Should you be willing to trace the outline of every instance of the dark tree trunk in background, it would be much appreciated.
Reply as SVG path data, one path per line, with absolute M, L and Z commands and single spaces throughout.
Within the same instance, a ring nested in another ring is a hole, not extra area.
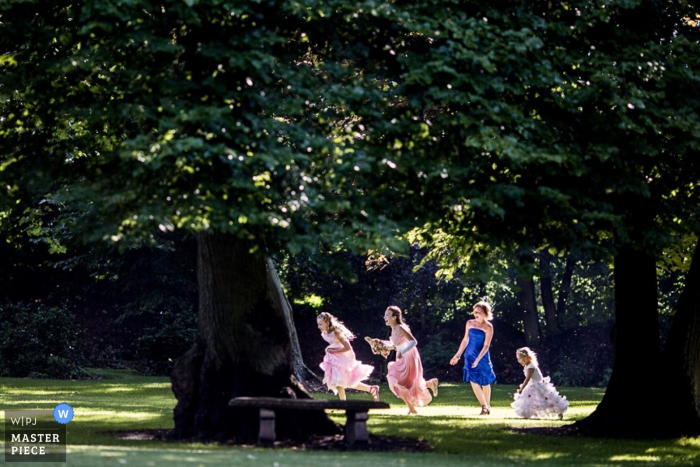
M 541 275 L 540 288 L 546 326 L 546 331 L 545 335 L 548 337 L 557 334 L 558 330 L 557 315 L 555 306 L 552 282 L 551 259 L 552 255 L 545 251 L 540 253 L 540 267 Z
M 658 322 L 656 268 L 655 258 L 623 246 L 614 259 L 615 301 L 615 323 L 612 333 L 614 352 L 613 372 L 601 403 L 591 415 L 573 425 L 578 432 L 584 435 L 624 438 L 639 438 L 668 436 L 668 417 L 673 416 L 667 402 L 674 397 L 674 390 L 664 382 L 664 373 L 661 369 L 659 329 Z
M 665 410 L 676 415 L 672 426 L 668 427 L 672 434 L 679 436 L 700 436 L 700 243 L 697 243 L 684 288 L 677 307 L 672 326 L 663 355 L 664 366 L 668 369 L 668 373 L 664 373 L 664 387 L 672 388 L 673 394 L 669 399 Z
M 559 293 L 557 303 L 557 314 L 560 318 L 566 314 L 567 308 L 568 297 L 570 293 L 575 261 L 571 255 L 567 255 L 564 271 L 563 271 L 561 276 Z
M 516 273 L 516 282 L 519 289 L 518 296 L 519 301 L 523 315 L 525 338 L 527 345 L 532 346 L 536 346 L 540 340 L 540 336 L 539 323 L 537 314 L 536 299 L 534 281 L 532 278 L 524 278 Z
M 175 362 L 171 378 L 173 391 L 178 401 L 174 411 L 175 426 L 170 434 L 173 438 L 223 442 L 232 439 L 238 442 L 255 442 L 258 429 L 257 410 L 230 409 L 227 404 L 233 396 L 260 396 L 310 398 L 309 394 L 294 375 L 290 322 L 279 305 L 279 291 L 270 286 L 272 282 L 266 259 L 250 254 L 250 244 L 231 236 L 206 232 L 198 234 L 199 317 L 197 338 L 190 350 Z M 298 418 L 289 413 L 282 412 L 277 415 L 276 425 L 278 437 L 302 439 L 311 434 L 336 434 L 340 429 L 322 412 L 314 412 Z

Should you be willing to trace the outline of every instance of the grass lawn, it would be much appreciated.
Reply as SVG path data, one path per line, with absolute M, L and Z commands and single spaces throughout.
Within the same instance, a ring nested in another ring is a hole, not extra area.
M 266 466 L 275 467 L 298 466 L 339 467 L 364 466 L 485 466 L 521 466 L 525 465 L 568 466 L 700 466 L 700 438 L 674 440 L 638 441 L 540 436 L 510 430 L 519 427 L 559 426 L 585 417 L 593 411 L 603 395 L 603 390 L 595 388 L 558 388 L 572 403 L 563 420 L 539 421 L 516 418 L 509 405 L 515 386 L 494 385 L 491 416 L 478 416 L 480 409 L 469 387 L 461 384 L 441 383 L 439 396 L 429 407 L 419 408 L 419 415 L 407 416 L 405 406 L 383 385 L 379 398 L 391 404 L 391 409 L 371 411 L 368 426 L 371 434 L 420 438 L 427 440 L 434 447 L 431 453 L 379 452 L 348 451 L 337 452 L 221 446 L 212 444 L 176 443 L 149 440 L 141 441 L 122 439 L 111 432 L 117 431 L 171 428 L 175 401 L 168 378 L 143 377 L 121 370 L 92 370 L 105 379 L 85 381 L 40 380 L 0 378 L 0 406 L 4 410 L 40 409 L 51 410 L 59 403 L 68 403 L 76 414 L 68 426 L 68 459 L 66 464 L 43 463 L 39 465 L 100 466 Z M 344 423 L 344 413 L 330 414 L 338 423 Z M 349 398 L 369 398 L 367 394 L 349 394 Z M 333 398 L 332 393 L 315 396 Z M 3 433 L 0 439 L 4 440 L 4 424 L 0 424 Z

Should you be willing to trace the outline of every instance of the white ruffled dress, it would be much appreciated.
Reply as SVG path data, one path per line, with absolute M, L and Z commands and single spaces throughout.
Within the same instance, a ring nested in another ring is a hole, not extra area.
M 518 416 L 526 418 L 561 418 L 562 414 L 568 409 L 569 403 L 565 396 L 561 396 L 551 382 L 549 377 L 543 377 L 539 368 L 533 364 L 529 364 L 524 368 L 524 372 L 527 376 L 528 369 L 534 369 L 533 373 L 526 387 L 519 393 L 514 393 L 514 401 L 511 405 Z

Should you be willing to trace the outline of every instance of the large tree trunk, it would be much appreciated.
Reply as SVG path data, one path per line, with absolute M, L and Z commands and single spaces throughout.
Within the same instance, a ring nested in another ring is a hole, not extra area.
M 199 322 L 196 341 L 187 353 L 176 361 L 171 378 L 173 391 L 178 401 L 174 411 L 175 426 L 171 433 L 172 438 L 223 442 L 231 440 L 238 442 L 250 442 L 256 440 L 258 428 L 257 410 L 234 409 L 228 407 L 229 399 L 238 396 L 259 396 L 309 398 L 309 394 L 294 376 L 289 323 L 279 305 L 278 292 L 272 289 L 266 259 L 250 253 L 250 244 L 229 235 L 202 232 L 198 237 Z M 311 413 L 299 418 L 281 411 L 276 418 L 277 437 L 302 439 L 311 434 L 339 434 L 339 428 L 322 412 Z
M 613 371 L 603 399 L 594 412 L 586 418 L 574 424 L 572 428 L 579 433 L 592 436 L 631 438 L 640 438 L 668 436 L 667 416 L 672 416 L 668 403 L 675 395 L 665 381 L 665 370 L 661 367 L 657 301 L 656 262 L 654 258 L 624 246 L 615 257 L 614 266 L 615 294 L 615 324 L 611 336 L 615 353 Z
M 672 326 L 663 355 L 663 362 L 667 369 L 664 373 L 664 387 L 673 389 L 673 396 L 668 398 L 667 410 L 675 415 L 675 422 L 668 428 L 674 436 L 700 436 L 700 242 L 696 247 L 683 291 L 679 301 Z

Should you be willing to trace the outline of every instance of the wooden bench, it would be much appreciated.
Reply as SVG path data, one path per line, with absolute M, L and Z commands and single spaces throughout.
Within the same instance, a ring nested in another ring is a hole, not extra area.
M 303 399 L 292 399 L 265 397 L 236 397 L 229 402 L 229 406 L 234 407 L 259 409 L 260 425 L 258 437 L 258 445 L 272 445 L 276 439 L 275 424 L 275 410 L 315 410 L 336 409 L 345 410 L 346 414 L 345 435 L 345 442 L 349 445 L 368 442 L 369 436 L 366 423 L 369 409 L 389 409 L 389 404 L 381 402 L 357 400 Z

